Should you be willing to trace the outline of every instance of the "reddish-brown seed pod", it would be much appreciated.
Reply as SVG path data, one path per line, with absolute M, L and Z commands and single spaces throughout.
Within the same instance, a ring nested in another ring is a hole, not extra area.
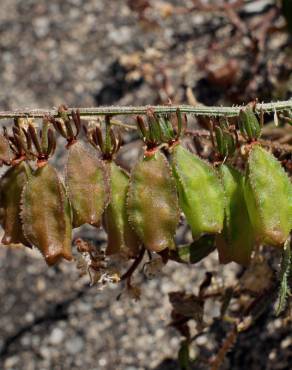
M 131 225 L 147 249 L 151 251 L 159 252 L 167 248 L 174 249 L 174 237 L 179 218 L 179 213 L 177 193 L 174 180 L 172 176 L 170 168 L 164 155 L 158 149 L 137 163 L 131 174 L 127 206 L 129 221 Z
M 108 242 L 106 252 L 107 255 L 122 253 L 131 257 L 136 256 L 139 251 L 140 242 L 129 224 L 127 215 L 126 204 L 126 200 L 129 183 L 129 175 L 122 169 L 113 162 L 109 162 L 110 169 L 111 197 L 111 201 L 104 213 L 104 226 L 108 236 Z
M 0 220 L 4 230 L 4 236 L 1 242 L 6 245 L 22 243 L 30 248 L 30 244 L 23 234 L 22 226 L 20 216 L 20 204 L 23 188 L 31 174 L 31 168 L 24 162 L 20 162 L 19 164 L 12 167 L 3 175 L 0 181 L 0 193 L 1 215 L 1 220 Z
M 87 223 L 94 226 L 99 227 L 103 213 L 110 200 L 110 192 L 109 177 L 105 165 L 96 157 L 89 152 L 81 143 L 78 142 L 69 147 L 69 151 L 67 164 L 66 183 L 68 190 L 68 194 L 73 210 L 73 224 L 75 228 Z
M 4 135 L 0 135 L 0 166 L 2 166 L 4 164 L 10 164 L 10 163 L 12 159 L 12 152 L 10 148 L 9 142 L 5 136 Z
M 48 265 L 52 265 L 63 258 L 68 260 L 72 260 L 71 247 L 71 238 L 72 232 L 71 221 L 71 210 L 64 186 L 61 182 L 56 170 L 49 164 L 37 169 L 29 179 L 24 188 L 21 201 L 21 216 L 24 234 L 29 241 L 41 251 Z

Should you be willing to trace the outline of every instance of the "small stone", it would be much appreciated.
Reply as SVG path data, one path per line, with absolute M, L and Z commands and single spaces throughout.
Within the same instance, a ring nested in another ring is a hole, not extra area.
M 206 345 L 206 344 L 208 340 L 207 336 L 203 335 L 201 336 L 199 336 L 196 341 L 199 346 L 203 346 Z
M 81 313 L 86 313 L 91 311 L 91 309 L 92 309 L 90 304 L 89 303 L 81 302 L 78 305 L 78 312 Z
M 29 336 L 23 336 L 21 339 L 21 345 L 25 347 L 29 346 L 31 343 L 31 337 Z
M 48 34 L 49 30 L 49 18 L 47 17 L 39 17 L 35 19 L 33 23 L 34 24 L 34 28 L 36 35 L 40 38 L 44 37 Z
M 4 364 L 4 368 L 7 369 L 11 369 L 16 365 L 17 365 L 19 361 L 19 357 L 15 356 L 13 356 L 8 358 L 7 358 Z
M 285 339 L 281 341 L 281 347 L 282 349 L 286 349 L 290 347 L 292 343 L 292 338 L 288 337 L 286 338 Z
M 50 336 L 49 341 L 52 345 L 56 345 L 61 343 L 63 341 L 64 337 L 64 331 L 59 328 L 54 328 Z
M 83 340 L 80 336 L 75 336 L 77 337 L 72 338 L 67 341 L 65 346 L 66 346 L 67 351 L 71 354 L 75 354 L 83 349 L 84 345 L 84 341 Z
M 33 321 L 34 320 L 34 316 L 32 312 L 27 312 L 25 315 L 25 321 L 29 323 Z
M 43 358 L 48 359 L 51 357 L 51 353 L 50 348 L 46 347 L 48 346 L 44 346 L 40 348 L 40 353 Z
M 120 45 L 125 44 L 130 41 L 131 37 L 131 30 L 130 28 L 126 26 L 123 26 L 117 29 L 114 29 L 110 32 L 108 36 L 110 40 L 116 44 L 116 45 Z
M 46 283 L 45 279 L 41 277 L 41 279 L 40 277 L 37 281 L 36 287 L 39 292 L 43 292 L 46 288 Z
M 101 358 L 98 362 L 101 367 L 103 367 L 107 365 L 107 359 L 105 358 Z

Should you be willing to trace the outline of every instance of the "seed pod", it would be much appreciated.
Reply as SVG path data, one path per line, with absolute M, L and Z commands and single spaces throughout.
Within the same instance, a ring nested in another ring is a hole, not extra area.
M 199 239 L 194 241 L 190 244 L 179 247 L 174 251 L 171 251 L 170 256 L 171 259 L 179 263 L 185 263 L 194 264 L 199 262 L 206 257 L 215 250 L 215 239 L 214 235 L 204 235 Z
M 219 173 L 223 184 L 225 195 L 225 214 L 224 227 L 222 233 L 216 236 L 216 245 L 218 250 L 220 263 L 228 263 L 232 261 L 236 262 L 245 266 L 249 264 L 253 246 L 254 244 L 254 235 L 252 225 L 249 216 L 244 196 L 244 176 L 234 168 L 228 165 L 222 164 L 219 168 Z
M 224 217 L 224 194 L 223 189 L 214 169 L 207 163 L 178 144 L 172 149 L 171 162 L 174 175 L 179 195 L 179 203 L 191 228 L 194 239 L 198 239 L 201 235 L 206 234 L 218 233 L 222 230 Z
M 240 111 L 239 118 L 239 128 L 242 134 L 246 140 L 251 141 L 255 141 L 260 136 L 261 132 L 261 128 L 258 120 L 251 106 L 247 105 L 245 108 Z
M 8 169 L 8 170 L 2 177 L 0 181 L 0 193 L 1 215 L 1 224 L 3 227 L 5 232 L 2 241 L 5 245 L 22 243 L 24 245 L 30 247 L 31 245 L 25 237 L 23 233 L 20 215 L 20 204 L 23 188 L 28 179 L 31 174 L 31 168 L 24 162 L 20 162 L 19 164 Z
M 111 177 L 110 176 L 111 190 L 111 200 L 105 211 L 104 218 L 104 227 L 108 234 L 108 242 L 106 251 L 106 255 L 110 255 L 122 252 L 131 257 L 136 256 L 139 250 L 140 242 L 129 224 L 126 207 L 126 200 L 129 183 L 129 175 L 113 162 L 109 162 Z
M 259 242 L 264 242 L 276 246 L 282 246 L 288 237 L 292 227 L 292 185 L 287 175 L 281 165 L 274 156 L 258 145 L 254 145 L 251 150 L 247 164 L 246 177 L 244 192 L 250 218 L 254 228 L 256 237 Z
M 228 124 L 229 123 L 221 120 L 220 122 L 220 126 L 215 126 L 214 130 L 215 134 L 217 150 L 221 158 L 225 158 L 229 157 L 233 155 L 236 149 L 236 142 L 233 134 L 229 129 Z
M 102 214 L 109 202 L 110 198 L 110 192 L 109 177 L 103 163 L 96 157 L 90 154 L 82 144 L 78 142 L 69 147 L 69 152 L 67 164 L 66 183 L 68 190 L 69 199 L 70 199 L 73 211 L 73 223 L 74 227 L 78 227 L 86 223 L 98 227 L 100 224 Z
M 10 164 L 10 163 L 12 159 L 12 153 L 9 145 L 9 141 L 7 139 L 4 135 L 0 135 L 0 166 L 2 166 L 4 164 Z
M 127 206 L 129 219 L 131 225 L 146 247 L 151 251 L 159 252 L 167 248 L 173 249 L 174 245 L 173 239 L 179 219 L 178 201 L 175 186 L 175 182 L 172 176 L 167 160 L 160 151 L 156 150 L 152 155 L 147 156 L 135 166 L 131 174 L 130 185 L 128 195 L 128 202 Z
M 30 178 L 24 188 L 22 196 L 22 206 L 21 217 L 23 224 L 23 230 L 26 238 L 41 251 L 48 265 L 53 265 L 62 258 L 72 260 L 71 247 L 72 223 L 71 210 L 64 186 L 61 182 L 55 169 L 49 163 L 43 167 L 38 168 Z

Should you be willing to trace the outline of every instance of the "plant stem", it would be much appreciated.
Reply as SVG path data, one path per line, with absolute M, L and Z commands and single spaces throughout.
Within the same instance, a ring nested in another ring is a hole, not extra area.
M 107 115 L 129 115 L 146 114 L 148 109 L 150 109 L 158 114 L 174 113 L 179 108 L 182 113 L 207 116 L 237 116 L 244 106 L 235 106 L 231 107 L 213 106 L 213 107 L 201 105 L 194 106 L 186 105 L 159 105 L 155 106 L 110 106 L 86 108 L 79 108 L 80 116 L 89 117 Z M 15 118 L 41 118 L 46 115 L 50 115 L 56 117 L 58 116 L 58 109 L 55 108 L 50 110 L 46 109 L 21 109 L 13 111 L 0 111 L 0 119 Z M 265 113 L 281 112 L 292 110 L 292 100 L 266 103 L 257 103 L 255 109 L 258 114 L 261 110 Z M 79 109 L 74 107 L 75 108 L 67 108 L 70 111 Z
M 142 260 L 144 256 L 146 250 L 143 246 L 139 254 L 135 259 L 133 263 L 127 271 L 121 276 L 120 280 L 122 281 L 128 279 L 130 279 L 133 274 L 138 267 Z

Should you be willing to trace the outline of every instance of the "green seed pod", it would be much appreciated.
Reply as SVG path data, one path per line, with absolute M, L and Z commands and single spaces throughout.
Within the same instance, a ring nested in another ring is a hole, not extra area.
M 256 239 L 260 242 L 264 242 L 276 246 L 282 246 L 288 237 L 292 227 L 292 185 L 289 178 L 279 162 L 274 156 L 258 145 L 254 145 L 251 150 L 247 164 L 246 179 L 244 189 L 245 197 L 251 221 L 255 231 Z
M 108 242 L 106 252 L 107 255 L 117 254 L 121 252 L 126 254 L 130 257 L 136 256 L 139 250 L 140 242 L 131 227 L 130 227 L 127 215 L 126 200 L 129 183 L 129 178 L 128 174 L 113 162 L 109 162 L 111 178 L 110 176 L 111 190 L 111 200 L 104 214 L 104 227 L 108 234 Z
M 226 129 L 223 127 L 217 126 L 214 128 L 217 147 L 217 149 L 219 153 L 222 158 L 226 158 L 233 155 L 236 149 L 236 143 L 233 136 L 231 132 L 230 132 Z
M 216 236 L 216 245 L 218 250 L 220 263 L 228 263 L 233 261 L 245 266 L 249 264 L 255 240 L 252 225 L 249 216 L 244 196 L 244 176 L 234 168 L 228 165 L 222 164 L 219 168 L 219 173 L 223 184 L 225 195 L 225 216 L 224 227 L 222 233 Z
M 53 265 L 62 258 L 72 260 L 71 247 L 72 224 L 71 210 L 64 186 L 61 182 L 55 169 L 49 163 L 43 167 L 38 168 L 30 178 L 24 188 L 22 196 L 22 206 L 21 217 L 23 225 L 23 230 L 26 238 L 41 251 L 48 265 Z
M 151 155 L 145 156 L 143 160 L 138 162 L 132 171 L 131 175 L 127 206 L 129 219 L 131 225 L 147 249 L 151 251 L 159 252 L 167 248 L 174 249 L 174 237 L 179 219 L 179 214 L 177 194 L 175 187 L 175 182 L 173 178 L 167 161 L 164 155 L 160 151 L 156 151 Z
M 90 154 L 82 144 L 78 142 L 70 146 L 67 164 L 66 182 L 69 197 L 73 211 L 73 224 L 75 228 L 87 223 L 94 226 L 99 227 L 102 215 L 104 210 L 108 204 L 110 199 L 110 192 L 109 177 L 107 173 L 106 168 L 102 162 L 96 157 Z
M 178 143 L 172 150 L 171 162 L 174 175 L 176 182 L 179 195 L 179 203 L 191 228 L 194 239 L 198 239 L 201 235 L 206 234 L 218 233 L 222 230 L 224 217 L 224 194 L 222 185 L 219 180 L 215 171 L 212 167 L 197 156 L 192 154 Z
M 257 140 L 261 133 L 261 128 L 259 122 L 255 113 L 250 105 L 247 105 L 245 108 L 240 111 L 239 118 L 239 128 L 241 132 L 245 139 L 249 141 L 253 141 Z
M 215 235 L 204 235 L 199 239 L 194 241 L 190 244 L 179 247 L 175 250 L 170 252 L 170 258 L 175 261 L 179 263 L 185 263 L 194 264 L 199 262 L 206 257 L 215 250 Z
M 21 206 L 20 204 L 23 188 L 31 174 L 31 168 L 24 162 L 20 162 L 19 164 L 8 169 L 8 170 L 2 177 L 0 181 L 0 192 L 1 214 L 1 224 L 5 232 L 2 241 L 5 245 L 22 243 L 24 245 L 30 247 L 31 245 L 25 237 L 23 233 L 20 215 Z

